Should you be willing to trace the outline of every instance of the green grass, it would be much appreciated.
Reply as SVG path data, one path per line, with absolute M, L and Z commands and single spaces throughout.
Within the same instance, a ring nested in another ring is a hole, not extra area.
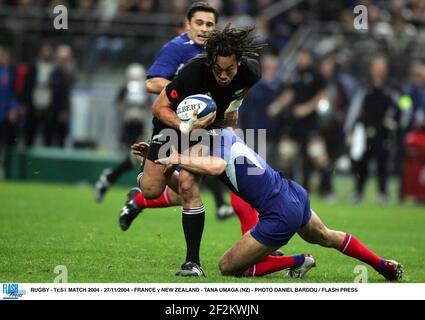
M 266 283 L 295 282 L 285 278 L 283 271 L 261 278 L 244 278 L 222 277 L 219 273 L 217 265 L 220 257 L 240 236 L 240 228 L 237 218 L 222 222 L 216 220 L 213 213 L 213 199 L 207 192 L 202 196 L 207 207 L 207 217 L 201 252 L 203 267 L 207 274 L 206 279 L 186 279 L 173 276 L 184 259 L 185 245 L 182 231 L 180 208 L 146 210 L 135 222 L 130 231 L 122 232 L 118 226 L 118 212 L 124 200 L 126 189 L 113 188 L 101 205 L 95 203 L 92 187 L 78 186 L 0 182 L 0 282 L 37 283 L 52 283 L 57 275 L 53 271 L 56 265 L 65 265 L 68 270 L 68 281 L 72 283 L 99 282 L 164 283 L 195 282 L 234 282 Z M 406 272 L 403 282 L 425 282 L 425 269 L 422 264 L 425 251 L 425 207 L 408 204 L 401 206 L 394 202 L 385 208 L 376 205 L 374 199 L 374 188 L 369 186 L 368 198 L 362 205 L 349 205 L 343 201 L 349 192 L 350 184 L 343 181 L 337 185 L 341 195 L 338 203 L 328 204 L 313 196 L 312 206 L 330 228 L 351 232 L 378 254 L 388 258 L 397 259 L 404 264 Z M 356 276 L 354 269 L 360 262 L 344 256 L 335 251 L 304 243 L 299 237 L 295 237 L 283 250 L 286 254 L 310 253 L 318 257 L 318 268 L 312 270 L 302 282 L 347 283 L 352 282 Z M 369 267 L 369 282 L 383 282 L 383 278 Z

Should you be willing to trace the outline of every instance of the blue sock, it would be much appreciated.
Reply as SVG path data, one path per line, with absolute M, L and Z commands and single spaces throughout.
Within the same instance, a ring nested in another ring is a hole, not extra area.
M 382 271 L 385 265 L 385 259 L 382 259 L 382 260 L 379 266 L 377 271 L 380 272 Z
M 305 258 L 304 254 L 298 254 L 293 256 L 295 260 L 295 267 L 299 267 L 300 266 L 304 263 L 305 259 Z

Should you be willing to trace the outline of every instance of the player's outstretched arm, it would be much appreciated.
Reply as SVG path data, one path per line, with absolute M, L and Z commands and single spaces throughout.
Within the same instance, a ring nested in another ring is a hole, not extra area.
M 146 88 L 149 93 L 156 94 L 160 94 L 163 89 L 170 83 L 170 80 L 167 79 L 162 77 L 153 77 L 155 78 L 148 79 L 146 82 Z
M 171 165 L 178 165 L 182 168 L 192 173 L 197 175 L 210 176 L 217 176 L 223 173 L 227 165 L 226 161 L 223 159 L 218 157 L 206 156 L 186 155 L 178 154 L 173 147 L 173 152 L 169 157 L 156 160 L 155 162 L 158 164 Z

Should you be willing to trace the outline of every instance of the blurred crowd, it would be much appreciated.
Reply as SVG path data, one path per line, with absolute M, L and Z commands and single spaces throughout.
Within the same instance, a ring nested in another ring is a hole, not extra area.
M 270 49 L 262 56 L 263 76 L 260 82 L 250 91 L 241 108 L 240 123 L 243 129 L 268 129 L 269 160 L 288 175 L 300 180 L 308 189 L 313 172 L 317 172 L 320 181 L 316 189 L 325 199 L 335 199 L 335 189 L 332 179 L 336 171 L 351 168 L 356 186 L 350 201 L 357 202 L 362 200 L 371 162 L 375 164 L 381 204 L 389 200 L 388 178 L 392 172 L 402 177 L 406 138 L 411 132 L 425 131 L 425 61 L 424 48 L 418 48 L 419 39 L 425 39 L 425 1 L 421 0 L 356 0 L 334 1 L 316 0 L 304 1 L 284 14 L 275 16 L 268 9 L 279 2 L 275 0 L 211 0 L 212 5 L 219 9 L 224 18 L 220 22 L 232 21 L 235 27 L 255 24 L 259 40 L 270 43 Z M 36 137 L 45 146 L 65 146 L 69 129 L 71 92 L 76 80 L 76 66 L 80 64 L 70 45 L 64 44 L 53 45 L 43 40 L 34 58 L 21 62 L 13 59 L 13 43 L 0 44 L 0 162 L 7 148 L 12 148 L 19 144 L 26 147 L 34 146 Z M 62 3 L 73 9 L 94 11 L 106 19 L 112 19 L 122 13 L 171 13 L 183 16 L 191 0 L 164 1 L 144 0 L 109 1 L 105 0 L 0 0 L 0 5 L 16 6 L 23 10 L 35 7 L 51 7 Z M 313 20 L 331 29 L 319 35 L 320 41 L 299 47 L 291 69 L 284 65 L 279 54 L 286 47 L 296 31 Z M 359 4 L 366 6 L 369 14 L 369 29 L 362 33 L 355 29 L 353 7 Z M 119 42 L 106 37 L 98 37 L 91 50 L 93 63 L 87 67 L 91 69 L 103 61 L 98 55 L 100 51 Z M 363 43 L 349 36 L 367 37 L 366 48 L 360 48 Z
M 319 21 L 323 23 L 334 22 L 339 23 L 331 27 L 333 33 L 358 34 L 354 27 L 353 20 L 355 16 L 353 10 L 356 5 L 367 6 L 369 22 L 368 35 L 376 40 L 379 45 L 383 45 L 394 58 L 389 61 L 401 71 L 406 69 L 405 59 L 396 59 L 412 49 L 413 43 L 419 38 L 425 39 L 425 35 L 422 28 L 425 24 L 425 2 L 421 0 L 345 0 L 337 1 L 315 0 L 303 0 L 285 12 L 280 12 L 281 3 L 285 5 L 285 1 L 273 0 L 208 0 L 211 4 L 219 10 L 221 15 L 220 24 L 224 25 L 230 20 L 235 27 L 256 24 L 258 39 L 267 41 L 273 54 L 279 54 L 298 29 L 308 23 Z M 94 72 L 101 62 L 105 62 L 105 57 L 110 57 L 108 63 L 129 59 L 133 61 L 137 55 L 144 64 L 151 64 L 159 47 L 152 37 L 167 34 L 164 43 L 182 30 L 185 11 L 194 0 L 119 0 L 115 1 L 103 0 L 0 0 L 0 5 L 20 9 L 19 14 L 41 8 L 48 12 L 56 5 L 62 4 L 76 13 L 70 15 L 70 19 L 77 18 L 68 32 L 85 32 L 76 27 L 94 28 L 92 24 L 85 24 L 77 17 L 84 17 L 91 22 L 98 21 L 95 39 L 90 38 L 90 47 L 80 47 L 84 39 L 76 40 L 73 46 L 76 51 L 76 56 L 89 72 Z M 140 24 L 146 23 L 149 14 L 163 14 L 155 17 L 155 20 L 175 25 L 163 32 L 157 32 L 159 26 L 149 22 L 144 30 Z M 16 28 L 16 23 L 8 23 L 6 18 L 0 25 L 5 24 L 4 29 Z M 47 32 L 50 28 L 44 27 L 41 35 L 43 39 L 56 34 Z M 135 38 L 117 34 L 118 29 L 133 34 Z M 126 25 L 122 30 L 122 21 L 127 19 L 138 23 Z M 9 30 L 9 39 L 16 36 L 16 30 Z M 26 52 L 18 52 L 23 58 L 28 59 Z M 33 53 L 33 46 L 29 45 L 26 51 Z M 91 35 L 94 30 L 89 29 L 85 31 Z M 16 29 L 24 28 L 24 25 Z
M 367 6 L 371 14 L 371 22 L 376 23 L 390 19 L 390 12 L 388 12 L 388 3 L 392 2 L 390 11 L 397 11 L 398 15 L 406 21 L 415 25 L 424 25 L 423 21 L 425 12 L 425 4 L 420 0 L 399 0 L 395 1 L 379 0 L 345 0 L 337 1 L 315 0 L 304 1 L 293 11 L 304 16 L 306 9 L 316 6 L 319 10 L 321 20 L 335 20 L 337 16 L 341 18 L 348 14 L 348 9 L 352 8 L 356 5 L 363 5 Z M 64 5 L 71 9 L 109 11 L 113 15 L 122 12 L 151 13 L 174 13 L 184 15 L 188 6 L 195 1 L 191 0 L 176 0 L 172 1 L 164 0 L 119 0 L 115 1 L 103 0 L 1 0 L 0 4 L 22 8 L 47 7 L 53 7 L 57 5 Z M 209 3 L 219 10 L 223 16 L 246 15 L 255 16 L 265 9 L 278 2 L 278 0 L 210 0 Z
M 73 83 L 74 60 L 71 47 L 64 45 L 60 45 L 55 48 L 47 42 L 40 47 L 39 56 L 30 64 L 22 63 L 12 64 L 11 52 L 8 47 L 0 45 L 0 112 L 1 148 L 16 146 L 18 141 L 22 139 L 26 147 L 33 146 L 36 135 L 40 131 L 44 145 L 63 147 L 68 130 L 71 90 Z
M 371 167 L 376 174 L 378 182 L 379 202 L 385 205 L 389 200 L 389 177 L 395 174 L 400 177 L 400 187 L 403 183 L 406 137 L 413 133 L 420 133 L 425 140 L 425 60 L 413 61 L 410 77 L 400 86 L 393 86 L 390 80 L 391 72 L 388 57 L 377 54 L 369 60 L 366 81 L 360 81 L 345 71 L 334 55 L 317 56 L 311 51 L 302 49 L 297 56 L 297 66 L 292 75 L 282 82 L 279 73 L 279 62 L 275 55 L 266 55 L 262 58 L 263 68 L 263 78 L 248 94 L 240 110 L 241 124 L 242 129 L 268 129 L 268 157 L 275 167 L 279 168 L 288 176 L 302 182 L 304 187 L 312 188 L 327 200 L 332 201 L 337 197 L 332 180 L 336 172 L 347 172 L 351 167 L 355 185 L 354 191 L 349 200 L 354 203 L 362 201 L 365 191 L 364 189 Z M 311 177 L 314 172 L 318 172 L 319 182 L 316 187 L 312 187 Z M 405 196 L 401 187 L 400 197 Z

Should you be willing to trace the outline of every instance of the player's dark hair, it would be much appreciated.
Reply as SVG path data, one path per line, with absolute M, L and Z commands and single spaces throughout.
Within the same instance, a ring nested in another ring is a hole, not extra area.
M 198 12 L 209 12 L 214 14 L 215 18 L 215 23 L 217 23 L 219 18 L 219 14 L 217 10 L 208 3 L 204 2 L 194 2 L 189 8 L 186 15 L 187 20 L 190 21 L 195 13 Z
M 260 56 L 261 50 L 268 44 L 256 42 L 256 37 L 251 34 L 255 28 L 254 26 L 243 28 L 231 28 L 228 23 L 222 31 L 214 31 L 206 42 L 207 64 L 210 67 L 215 64 L 218 56 L 227 57 L 235 55 L 238 61 L 240 61 L 242 57 L 257 58 Z

